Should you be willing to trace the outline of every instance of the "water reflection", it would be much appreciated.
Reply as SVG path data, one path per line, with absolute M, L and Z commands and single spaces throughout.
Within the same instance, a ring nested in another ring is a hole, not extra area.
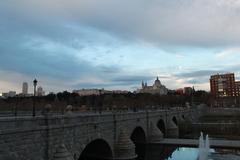
M 152 144 L 150 145 L 136 144 L 136 152 L 139 156 L 135 159 L 138 160 L 198 160 L 198 156 L 199 150 L 198 148 L 193 148 L 185 147 L 162 145 Z M 238 149 L 210 149 L 210 153 L 211 153 L 208 158 L 208 159 L 215 160 L 240 160 L 240 150 Z M 85 160 L 97 160 L 97 158 L 96 157 L 92 158 L 88 156 L 83 158 Z M 99 160 L 105 160 L 107 159 L 103 159 L 99 158 Z M 92 152 L 88 154 L 92 155 Z M 103 150 L 98 150 L 101 151 Z
M 198 156 L 198 149 L 196 148 L 188 148 L 182 147 L 184 148 L 179 148 L 174 151 L 171 157 L 170 157 L 166 160 L 196 160 Z
M 136 144 L 136 149 L 135 149 L 137 156 L 138 154 L 137 160 L 145 160 L 147 149 L 147 148 L 145 144 Z
M 143 157 L 138 157 L 137 160 L 143 159 L 146 160 L 163 160 L 167 159 L 167 158 L 172 156 L 172 154 L 176 149 L 178 147 L 173 146 L 169 146 L 155 145 L 148 145 L 147 144 L 146 149 L 145 155 L 140 155 Z
M 146 147 L 146 151 L 144 157 L 138 157 L 137 160 L 141 159 L 141 160 L 145 159 L 143 160 L 197 160 L 199 151 L 198 148 L 181 147 L 171 146 L 170 146 L 151 145 Z M 240 151 L 238 150 L 227 150 L 228 152 L 226 155 L 226 149 L 217 149 L 215 152 L 215 149 L 210 149 L 211 154 L 209 157 L 209 159 L 216 160 L 236 160 L 236 156 L 238 160 L 240 157 L 238 154 L 240 154 Z M 220 156 L 221 158 L 221 159 L 219 158 Z

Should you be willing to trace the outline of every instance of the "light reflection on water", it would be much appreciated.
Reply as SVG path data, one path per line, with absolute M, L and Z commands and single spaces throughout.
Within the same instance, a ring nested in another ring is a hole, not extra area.
M 220 149 L 214 150 L 216 149 L 210 149 L 210 153 L 207 159 L 210 160 L 240 160 L 240 153 L 239 149 L 234 150 L 230 149 Z M 159 158 L 162 160 L 197 160 L 198 158 L 198 148 L 189 148 L 181 147 L 172 152 L 171 156 L 167 158 L 163 159 Z
M 166 160 L 197 160 L 198 154 L 198 149 L 196 148 L 188 148 L 182 147 L 177 149 L 172 153 L 171 157 L 170 157 Z
M 197 148 L 184 147 L 174 146 L 158 146 L 154 145 L 156 146 L 147 146 L 146 154 L 138 155 L 140 156 L 136 159 L 139 160 L 197 160 L 198 158 L 199 149 Z M 208 159 L 209 160 L 240 160 L 240 150 L 236 149 L 238 150 L 228 149 L 226 152 L 226 149 L 210 149 L 210 153 Z M 143 153 L 145 152 L 140 152 Z
M 146 158 L 138 157 L 137 160 L 174 160 L 197 160 L 198 158 L 199 149 L 197 148 L 184 147 L 164 146 L 153 146 L 147 148 L 146 156 L 143 156 Z M 210 153 L 215 153 L 215 151 L 214 149 L 210 149 Z M 228 160 L 227 158 L 226 160 Z

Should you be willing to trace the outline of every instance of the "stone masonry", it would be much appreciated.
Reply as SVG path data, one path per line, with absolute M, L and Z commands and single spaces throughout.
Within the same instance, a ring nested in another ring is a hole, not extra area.
M 137 127 L 141 128 L 146 136 L 146 143 L 156 140 L 161 140 L 163 137 L 163 133 L 160 129 L 158 130 L 157 125 L 160 120 L 164 121 L 165 131 L 165 137 L 178 137 L 178 126 L 173 120 L 174 116 L 178 123 L 184 123 L 184 119 L 186 119 L 192 115 L 194 111 L 187 109 L 178 109 L 174 110 L 155 110 L 153 111 L 123 112 L 89 113 L 68 113 L 64 115 L 55 115 L 49 112 L 44 115 L 35 117 L 8 117 L 0 118 L 0 160 L 57 160 L 63 160 L 61 159 L 70 160 L 78 159 L 88 144 L 98 139 L 103 140 L 110 148 L 113 155 L 112 159 L 125 159 L 121 157 L 127 158 L 124 154 L 135 156 L 134 149 L 134 144 L 130 139 L 131 135 Z

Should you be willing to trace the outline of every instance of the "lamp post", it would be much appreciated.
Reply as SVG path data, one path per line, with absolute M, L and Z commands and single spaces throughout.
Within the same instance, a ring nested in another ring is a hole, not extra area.
M 17 112 L 18 100 L 19 98 L 17 96 L 16 101 L 15 107 L 14 110 L 14 116 L 16 117 L 17 116 Z
M 102 90 L 100 88 L 99 93 L 99 98 L 100 96 L 99 101 L 97 104 L 99 109 L 99 114 L 103 113 L 102 112 L 102 103 L 101 105 L 102 97 Z M 99 104 L 99 102 L 100 102 L 100 103 Z
M 35 117 L 35 102 L 36 90 L 37 82 L 38 82 L 35 78 L 33 82 L 34 88 L 34 96 L 33 103 L 32 116 Z

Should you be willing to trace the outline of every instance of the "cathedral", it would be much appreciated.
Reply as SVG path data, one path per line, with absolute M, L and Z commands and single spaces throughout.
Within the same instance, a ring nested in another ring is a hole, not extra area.
M 168 89 L 163 85 L 161 83 L 159 79 L 158 80 L 158 76 L 157 78 L 152 86 L 148 86 L 146 82 L 145 84 L 142 80 L 142 88 L 137 90 L 137 93 L 148 93 L 153 94 L 166 95 L 168 93 Z

